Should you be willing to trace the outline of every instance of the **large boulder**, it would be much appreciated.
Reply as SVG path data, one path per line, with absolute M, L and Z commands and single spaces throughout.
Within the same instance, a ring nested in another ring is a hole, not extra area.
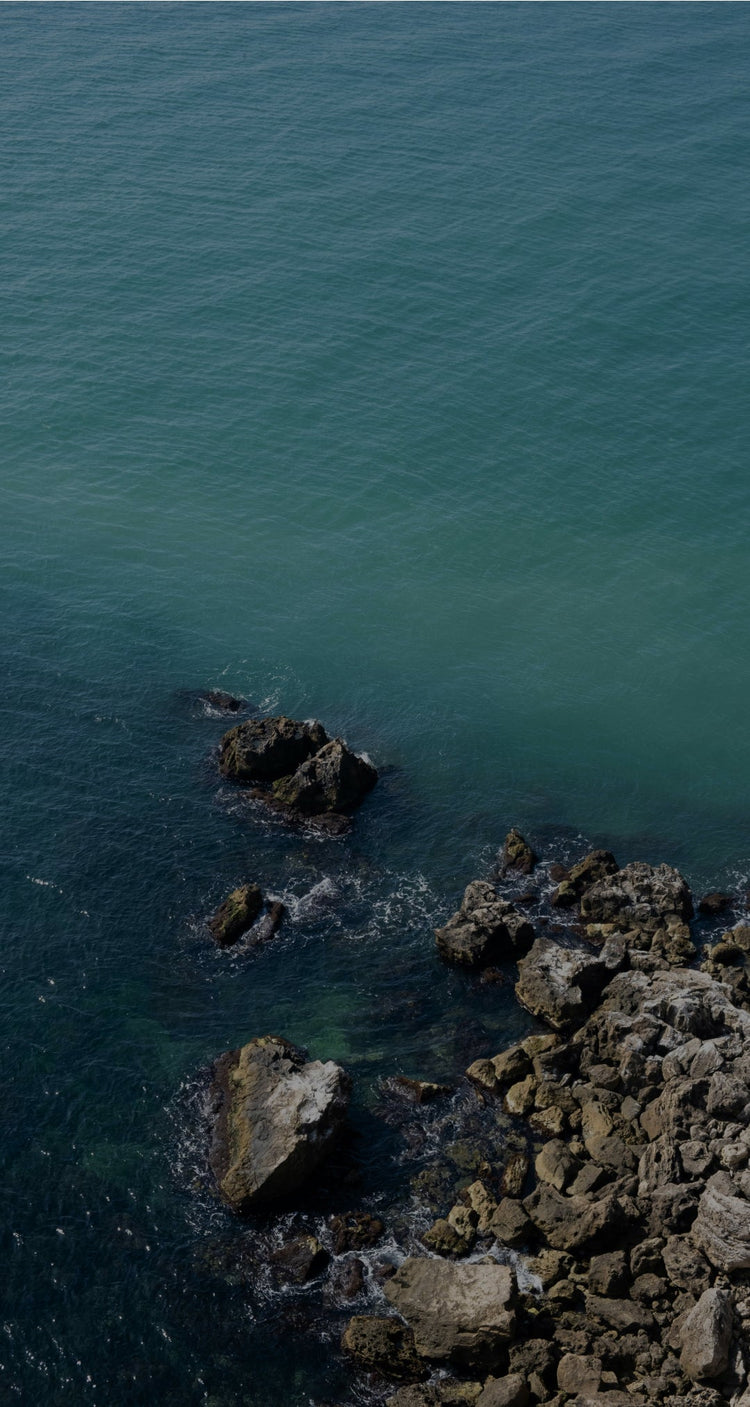
M 548 1185 L 541 1183 L 523 1203 L 523 1209 L 552 1248 L 585 1254 L 610 1247 L 621 1234 L 637 1223 L 638 1209 L 630 1197 L 606 1192 L 599 1200 L 591 1201 L 584 1195 L 563 1195 Z
M 358 806 L 377 781 L 377 771 L 366 758 L 354 753 L 341 738 L 328 742 L 298 767 L 292 775 L 283 777 L 275 782 L 273 788 L 274 799 L 286 807 L 305 815 L 316 815 L 328 812 L 346 812 Z
M 499 897 L 493 885 L 487 881 L 477 880 L 467 885 L 460 908 L 443 927 L 435 930 L 438 952 L 445 961 L 458 966 L 479 967 L 511 958 L 527 951 L 534 941 L 534 931 L 530 923 L 508 902 Z
M 219 766 L 224 775 L 235 781 L 268 783 L 290 774 L 329 742 L 324 727 L 318 722 L 296 721 L 283 716 L 248 720 L 230 729 L 221 739 Z
M 307 1061 L 303 1053 L 281 1037 L 264 1036 L 222 1056 L 213 1068 L 213 1124 L 209 1160 L 222 1199 L 235 1211 L 243 1213 L 283 1199 L 302 1189 L 331 1150 L 342 1130 L 346 1117 L 351 1081 L 342 1068 L 332 1062 Z
M 385 1295 L 413 1329 L 417 1353 L 431 1360 L 451 1362 L 461 1367 L 491 1369 L 504 1363 L 508 1344 L 515 1334 L 517 1289 L 514 1273 L 511 1268 L 497 1264 L 456 1263 L 442 1260 L 409 1257 L 385 1286 Z
M 561 1032 L 569 1032 L 581 1025 L 593 1007 L 604 986 L 623 963 L 623 954 L 615 942 L 606 944 L 599 953 L 564 947 L 550 939 L 539 937 L 519 964 L 519 978 L 515 988 L 518 999 L 530 1012 Z
M 731 1295 L 727 1290 L 715 1287 L 706 1290 L 681 1324 L 680 1343 L 681 1347 L 680 1364 L 687 1376 L 696 1381 L 703 1381 L 722 1376 L 727 1368 L 732 1335 L 733 1312 Z
M 581 896 L 581 916 L 588 923 L 612 923 L 623 932 L 633 929 L 651 933 L 664 926 L 669 917 L 685 922 L 693 916 L 693 905 L 687 883 L 677 870 L 665 864 L 654 867 L 644 862 L 634 862 L 609 875 L 584 890 Z

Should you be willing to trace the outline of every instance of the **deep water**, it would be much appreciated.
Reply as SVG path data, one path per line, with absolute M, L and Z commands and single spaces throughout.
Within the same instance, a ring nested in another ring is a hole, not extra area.
M 745 889 L 750 874 L 747 427 L 749 9 L 743 5 L 426 5 L 4 5 L 2 49 L 3 334 L 2 577 L 3 957 L 0 1112 L 4 1206 L 0 1396 L 26 1405 L 297 1407 L 345 1392 L 336 1346 L 295 1329 L 259 1286 L 215 1273 L 205 1251 L 237 1234 L 202 1182 L 201 1073 L 219 1051 L 271 1029 L 351 1069 L 367 1196 L 389 1205 L 404 1178 L 391 1132 L 377 1121 L 378 1080 L 395 1072 L 449 1079 L 526 1027 L 510 985 L 484 988 L 436 963 L 431 934 L 469 879 L 488 871 L 509 824 L 519 824 L 548 859 L 606 842 L 620 857 L 679 863 L 694 886 Z M 383 776 L 346 841 L 322 840 L 271 821 L 218 778 L 214 751 L 226 722 L 196 698 L 206 686 L 234 689 L 260 709 L 317 717 L 371 754 Z M 287 899 L 291 916 L 278 941 L 250 957 L 217 954 L 202 926 L 207 912 L 243 878 Z

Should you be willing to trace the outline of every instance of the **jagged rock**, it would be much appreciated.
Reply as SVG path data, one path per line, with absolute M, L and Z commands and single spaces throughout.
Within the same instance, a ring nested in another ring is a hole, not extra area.
M 374 1246 L 383 1234 L 384 1226 L 380 1219 L 366 1212 L 351 1212 L 333 1216 L 328 1224 L 331 1235 L 334 1254 L 339 1255 L 349 1251 L 358 1250 Z
M 617 1296 L 625 1292 L 629 1279 L 626 1254 L 622 1249 L 593 1256 L 590 1262 L 588 1282 L 591 1291 L 600 1296 Z
M 219 947 L 231 947 L 253 924 L 258 917 L 263 907 L 263 895 L 258 885 L 253 883 L 244 885 L 231 892 L 208 922 L 208 926 Z
M 477 1399 L 477 1407 L 526 1407 L 530 1397 L 529 1384 L 521 1374 L 512 1374 L 501 1378 L 490 1378 L 485 1385 L 484 1389 Z
M 616 1330 L 620 1334 L 652 1328 L 655 1321 L 650 1310 L 630 1299 L 616 1299 L 588 1294 L 586 1298 L 586 1315 L 600 1320 Z
M 682 1322 L 680 1333 L 680 1363 L 683 1370 L 693 1381 L 702 1381 L 720 1377 L 727 1369 L 732 1332 L 732 1297 L 725 1289 L 713 1288 L 704 1291 L 695 1307 Z
M 524 874 L 531 873 L 536 863 L 537 858 L 534 852 L 519 831 L 515 828 L 511 828 L 505 839 L 503 850 L 503 871 L 514 869 Z
M 515 988 L 518 999 L 532 1014 L 548 1022 L 555 1030 L 563 1032 L 574 1030 L 581 1025 L 593 1007 L 605 984 L 615 973 L 623 960 L 611 949 L 595 954 L 577 949 L 564 948 L 552 940 L 541 937 L 535 941 L 527 956 L 519 962 L 519 978 Z
M 430 1359 L 490 1370 L 501 1362 L 515 1332 L 517 1291 L 514 1273 L 509 1267 L 495 1264 L 471 1264 L 409 1257 L 386 1285 L 384 1294 L 413 1329 L 417 1353 Z
M 283 776 L 273 783 L 272 792 L 275 801 L 295 812 L 305 815 L 316 816 L 322 813 L 345 813 L 357 807 L 377 782 L 377 770 L 363 757 L 356 754 L 339 738 L 326 743 L 298 767 L 291 776 Z
M 454 965 L 478 967 L 501 961 L 528 950 L 533 941 L 534 935 L 532 925 L 518 913 L 512 904 L 500 898 L 493 885 L 486 881 L 476 880 L 467 886 L 460 908 L 443 927 L 435 930 L 438 951 L 443 960 Z
M 529 1156 L 524 1152 L 518 1151 L 511 1154 L 505 1163 L 500 1181 L 500 1192 L 503 1197 L 517 1198 L 521 1195 L 529 1169 L 530 1163 Z
M 572 867 L 562 879 L 552 897 L 551 903 L 558 907 L 573 907 L 579 900 L 583 892 L 592 885 L 618 870 L 617 860 L 609 851 L 598 849 L 589 853 Z
M 728 1173 L 719 1173 L 710 1179 L 700 1199 L 697 1218 L 691 1230 L 692 1237 L 717 1269 L 727 1274 L 739 1270 L 750 1269 L 750 1203 L 734 1194 L 734 1188 Z
M 490 1059 L 481 1059 L 474 1062 L 466 1071 L 467 1076 L 471 1081 L 492 1093 L 497 1093 L 506 1085 L 511 1085 L 525 1078 L 531 1071 L 531 1061 L 522 1044 L 514 1046 Z
M 615 873 L 599 881 L 585 890 L 581 898 L 581 916 L 587 923 L 611 923 L 622 931 L 637 929 L 644 933 L 653 933 L 663 926 L 666 917 L 673 916 L 684 922 L 693 916 L 693 908 L 689 888 L 677 870 L 665 864 L 654 867 L 642 862 L 633 862 Z
M 303 1187 L 330 1151 L 344 1126 L 350 1089 L 349 1076 L 334 1062 L 307 1061 L 303 1053 L 281 1037 L 267 1036 L 254 1039 L 239 1050 L 229 1052 L 217 1061 L 213 1073 L 213 1124 L 209 1160 L 221 1197 L 233 1210 L 244 1212 L 288 1196 Z
M 550 1245 L 557 1249 L 582 1252 L 592 1252 L 609 1243 L 621 1232 L 638 1221 L 638 1211 L 631 1199 L 624 1195 L 606 1194 L 598 1201 L 590 1201 L 580 1196 L 564 1196 L 549 1186 L 541 1185 L 523 1202 L 523 1208 L 530 1219 L 546 1238 Z
M 272 782 L 293 772 L 311 756 L 329 742 L 326 733 L 320 722 L 298 722 L 283 715 L 269 718 L 248 720 L 230 729 L 221 740 L 219 766 L 222 773 L 230 779 L 242 782 Z
M 400 1388 L 395 1395 L 386 1400 L 386 1407 L 462 1407 L 466 1404 L 475 1404 L 482 1391 L 482 1384 L 477 1382 L 443 1380 L 437 1383 Z
M 474 1214 L 476 1218 L 476 1227 L 479 1235 L 485 1235 L 489 1233 L 493 1218 L 497 1210 L 497 1203 L 484 1183 L 478 1179 L 467 1188 L 462 1195 L 466 1204 Z
M 286 1279 L 297 1284 L 304 1283 L 320 1274 L 330 1262 L 330 1255 L 316 1238 L 308 1233 L 294 1238 L 271 1253 L 271 1261 L 284 1275 Z
M 462 1234 L 447 1218 L 439 1218 L 420 1238 L 427 1249 L 438 1255 L 459 1258 L 467 1255 L 471 1250 L 475 1234 L 470 1238 Z
M 411 1329 L 396 1318 L 368 1316 L 355 1316 L 349 1321 L 342 1338 L 342 1348 L 365 1370 L 401 1382 L 419 1382 L 428 1376 L 427 1370 L 415 1351 L 414 1336 Z

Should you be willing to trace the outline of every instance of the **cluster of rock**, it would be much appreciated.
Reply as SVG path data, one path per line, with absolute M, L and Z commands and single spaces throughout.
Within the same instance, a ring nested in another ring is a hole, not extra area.
M 349 828 L 349 812 L 358 806 L 377 781 L 377 771 L 367 759 L 352 752 L 342 739 L 329 739 L 321 723 L 296 721 L 284 716 L 251 719 L 234 726 L 220 739 L 219 767 L 223 775 L 235 782 L 252 786 L 252 794 L 290 817 L 307 820 L 334 833 L 342 833 Z M 257 947 L 275 934 L 285 916 L 282 903 L 266 899 L 257 883 L 246 883 L 231 892 L 207 922 L 218 947 L 229 948 L 248 934 L 247 946 Z M 206 693 L 206 700 L 223 711 L 238 711 L 243 702 L 219 690 Z
M 377 771 L 365 757 L 353 752 L 341 738 L 330 739 L 319 721 L 299 721 L 282 716 L 246 720 L 232 728 L 223 736 L 220 745 L 219 767 L 223 775 L 234 782 L 250 785 L 255 796 L 290 817 L 303 818 L 334 833 L 346 829 L 350 812 L 358 807 L 377 781 Z
M 387 1406 L 572 1407 L 750 1407 L 750 928 L 736 927 L 706 949 L 700 966 L 690 927 L 693 905 L 685 879 L 669 865 L 630 864 L 621 869 L 608 851 L 595 851 L 557 877 L 550 907 L 565 914 L 569 925 L 555 936 L 537 933 L 518 898 L 511 904 L 489 880 L 470 883 L 457 913 L 435 934 L 439 953 L 449 963 L 478 968 L 512 960 L 518 964 L 517 997 L 546 1027 L 492 1058 L 477 1059 L 466 1072 L 473 1099 L 516 1120 L 526 1149 L 464 1181 L 453 1202 L 421 1237 L 423 1252 L 397 1255 L 381 1276 L 382 1309 L 350 1318 L 341 1341 L 345 1353 L 387 1396 Z M 312 1061 L 279 1037 L 262 1037 L 222 1057 L 214 1067 L 210 1164 L 220 1196 L 236 1212 L 247 1213 L 298 1197 L 331 1154 L 345 1129 L 350 1082 L 333 1062 Z M 362 1213 L 332 1218 L 326 1246 L 306 1232 L 273 1253 L 289 1280 L 300 1284 L 321 1273 L 336 1252 L 371 1245 L 383 1232 L 382 1222 Z M 447 1086 L 397 1077 L 392 1093 L 417 1108 L 447 1095 Z M 531 873 L 536 857 L 516 831 L 506 841 L 502 872 Z M 345 1266 L 355 1295 L 363 1286 L 363 1264 L 351 1258 Z
M 580 926 L 562 942 L 528 933 L 529 925 L 489 882 L 470 884 L 458 913 L 436 935 L 438 951 L 449 962 L 472 966 L 515 958 L 518 962 L 517 996 L 550 1030 L 470 1066 L 467 1075 L 484 1101 L 496 1101 L 526 1124 L 532 1161 L 517 1157 L 500 1176 L 474 1180 L 421 1240 L 435 1258 L 408 1257 L 384 1291 L 401 1319 L 358 1316 L 345 1331 L 344 1346 L 359 1362 L 404 1384 L 388 1399 L 389 1407 L 425 1407 L 471 1401 L 487 1407 L 574 1403 L 576 1407 L 644 1407 L 653 1401 L 672 1407 L 750 1406 L 750 1017 L 747 1013 L 750 929 L 738 927 L 708 949 L 701 970 L 688 966 L 697 956 L 690 934 L 691 896 L 683 878 L 670 866 L 618 865 L 611 854 L 599 850 L 561 876 L 552 906 L 580 911 Z M 497 1264 L 498 1252 L 517 1257 L 538 1287 L 522 1294 L 510 1264 Z

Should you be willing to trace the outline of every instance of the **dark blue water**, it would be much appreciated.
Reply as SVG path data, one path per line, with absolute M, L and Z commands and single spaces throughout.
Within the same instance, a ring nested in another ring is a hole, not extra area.
M 509 987 L 481 989 L 436 964 L 430 934 L 468 879 L 488 869 L 507 826 L 519 823 L 549 859 L 604 840 L 622 857 L 679 862 L 695 886 L 744 885 L 750 866 L 746 533 L 748 17 L 746 6 L 7 5 L 2 10 L 3 384 L 2 764 L 5 771 L 2 1146 L 6 1206 L 0 1388 L 14 1402 L 295 1407 L 344 1391 L 335 1346 L 293 1329 L 259 1283 L 218 1273 L 207 1249 L 236 1235 L 201 1180 L 200 1073 L 219 1051 L 271 1029 L 352 1070 L 366 1196 L 390 1206 L 405 1175 L 378 1114 L 378 1079 L 396 1071 L 448 1078 L 521 1027 Z M 384 774 L 347 841 L 319 840 L 270 823 L 217 778 L 214 750 L 225 724 L 189 692 L 212 685 L 234 689 L 264 710 L 315 716 L 371 753 Z M 248 959 L 216 954 L 202 921 L 231 886 L 247 878 L 287 900 L 292 915 L 278 942 Z M 336 890 L 328 906 L 304 900 L 325 876 Z

